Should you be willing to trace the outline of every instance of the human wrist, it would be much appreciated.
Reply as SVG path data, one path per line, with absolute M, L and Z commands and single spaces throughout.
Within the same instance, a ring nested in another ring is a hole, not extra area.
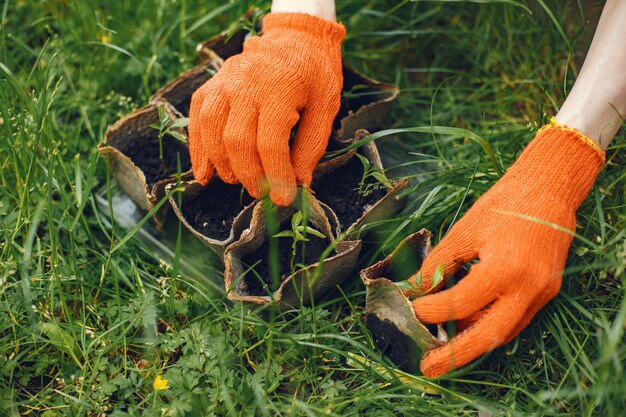
M 304 39 L 308 42 L 317 42 L 325 50 L 340 52 L 340 46 L 345 36 L 345 29 L 342 24 L 334 22 L 312 15 L 305 13 L 276 13 L 272 12 L 264 17 L 263 22 L 263 34 L 269 36 L 274 33 L 282 33 L 291 32 L 290 39 Z
M 273 0 L 271 9 L 272 13 L 303 13 L 315 16 L 329 21 L 336 22 L 335 5 L 335 0 Z
M 605 151 L 618 131 L 623 124 L 619 115 L 611 110 L 596 114 L 591 114 L 588 108 L 564 105 L 554 118 L 559 124 L 577 129 L 596 144 L 601 149 Z

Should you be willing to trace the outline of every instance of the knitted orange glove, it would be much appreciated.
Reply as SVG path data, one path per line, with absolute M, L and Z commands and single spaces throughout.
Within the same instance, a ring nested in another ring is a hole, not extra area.
M 275 13 L 264 16 L 262 36 L 250 38 L 245 42 L 243 52 L 227 60 L 217 74 L 194 93 L 191 104 L 189 128 L 191 161 L 195 178 L 204 185 L 212 176 L 215 168 L 221 179 L 228 183 L 240 182 L 252 196 L 259 198 L 264 190 L 264 179 L 269 187 L 270 197 L 276 204 L 288 205 L 296 195 L 296 182 L 309 185 L 313 170 L 325 150 L 331 131 L 334 118 L 339 110 L 341 89 L 343 84 L 340 46 L 346 32 L 342 25 L 307 14 L 293 13 Z M 290 149 L 290 136 L 292 129 L 299 119 L 299 128 Z
M 413 306 L 419 320 L 428 323 L 441 323 L 454 320 L 459 320 L 461 331 L 447 344 L 431 351 L 422 359 L 421 368 L 424 375 L 434 377 L 444 374 L 513 339 L 529 322 L 534 315 L 560 290 L 563 271 L 576 223 L 575 212 L 589 192 L 604 162 L 604 153 L 588 138 L 579 132 L 553 121 L 550 125 L 544 126 L 510 169 L 487 193 L 483 195 L 435 248 L 423 263 L 421 289 L 425 291 L 431 287 L 433 272 L 443 264 L 445 279 L 455 273 L 465 262 L 478 258 L 479 262 L 471 267 L 471 271 L 452 288 L 413 300 Z

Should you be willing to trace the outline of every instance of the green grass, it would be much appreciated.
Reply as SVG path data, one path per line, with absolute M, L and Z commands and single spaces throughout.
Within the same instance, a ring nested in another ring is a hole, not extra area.
M 365 294 L 356 276 L 334 295 L 316 306 L 280 314 L 270 309 L 228 303 L 219 289 L 220 275 L 212 257 L 198 246 L 175 244 L 166 260 L 140 238 L 123 241 L 129 229 L 110 223 L 95 199 L 98 189 L 111 196 L 109 173 L 96 148 L 107 125 L 145 102 L 158 87 L 195 63 L 195 44 L 230 26 L 253 2 L 234 0 L 230 2 L 170 0 L 125 2 L 121 1 L 4 1 L 0 7 L 0 411 L 4 415 L 269 415 L 467 416 L 506 415 L 624 415 L 626 385 L 624 335 L 625 324 L 626 215 L 623 132 L 607 152 L 609 162 L 579 213 L 578 235 L 571 249 L 562 291 L 514 341 L 450 377 L 430 383 L 420 376 L 397 378 L 386 360 L 378 356 L 362 320 Z M 407 211 L 383 226 L 391 230 L 372 257 L 388 252 L 400 238 L 423 227 L 431 229 L 438 241 L 453 223 L 512 163 L 540 125 L 559 108 L 580 67 L 573 54 L 584 49 L 585 18 L 576 2 L 354 0 L 338 2 L 338 15 L 349 31 L 343 52 L 348 63 L 369 76 L 401 85 L 403 92 L 388 121 L 389 128 L 418 128 L 377 140 L 392 176 L 408 175 L 414 179 Z M 152 385 L 157 374 L 169 379 L 170 390 L 155 391 Z M 362 367 L 350 355 L 365 356 L 374 362 Z M 440 395 L 423 394 L 425 383 L 440 390 Z M 458 128 L 433 130 L 430 126 Z

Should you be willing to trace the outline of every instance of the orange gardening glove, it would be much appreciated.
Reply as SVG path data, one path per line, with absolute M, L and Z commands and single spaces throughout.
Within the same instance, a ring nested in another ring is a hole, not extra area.
M 339 109 L 343 79 L 340 46 L 346 32 L 342 25 L 307 14 L 293 13 L 276 13 L 265 16 L 263 23 L 263 35 L 250 38 L 245 42 L 243 52 L 228 59 L 218 73 L 195 92 L 191 103 L 189 128 L 191 161 L 195 178 L 202 184 L 207 183 L 214 173 L 214 167 L 222 180 L 228 183 L 241 183 L 251 195 L 258 198 L 264 193 L 264 184 L 269 186 L 270 199 L 277 204 L 288 205 L 296 196 L 296 182 L 309 185 L 314 168 L 324 152 L 331 132 L 333 121 Z M 299 119 L 299 128 L 290 149 L 291 130 Z
M 421 364 L 422 373 L 429 377 L 437 377 L 464 365 L 483 354 L 512 340 L 541 308 L 559 292 L 566 259 L 576 225 L 575 212 L 588 194 L 605 160 L 604 152 L 588 138 L 579 132 L 554 122 L 541 129 L 516 162 L 496 184 L 478 200 L 462 219 L 458 221 L 424 261 L 422 268 L 421 291 L 431 288 L 433 272 L 443 264 L 444 280 L 469 261 L 478 257 L 479 262 L 471 267 L 470 273 L 450 289 L 415 299 L 412 303 L 419 321 L 429 323 L 443 323 L 449 321 L 458 321 L 460 332 L 448 343 L 427 353 Z

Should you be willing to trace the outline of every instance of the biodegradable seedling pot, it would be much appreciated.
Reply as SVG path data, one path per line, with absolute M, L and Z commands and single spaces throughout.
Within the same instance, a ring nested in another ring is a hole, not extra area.
M 417 319 L 410 300 L 394 282 L 406 281 L 417 272 L 431 248 L 430 242 L 432 235 L 429 231 L 423 229 L 404 239 L 387 258 L 361 271 L 360 276 L 366 287 L 366 325 L 372 334 L 376 347 L 401 369 L 407 372 L 419 372 L 419 363 L 424 354 L 429 350 L 443 345 L 447 340 L 447 336 L 441 326 L 427 328 Z
M 177 217 L 190 232 L 221 255 L 228 244 L 233 243 L 249 225 L 252 215 L 253 208 L 256 202 L 240 185 L 231 185 L 223 182 L 216 175 L 205 187 L 195 181 L 186 181 L 181 183 L 182 195 L 172 194 L 169 201 Z M 167 190 L 172 189 L 177 184 L 169 184 Z
M 223 61 L 219 56 L 215 56 L 206 60 L 200 65 L 184 73 L 159 90 L 152 96 L 151 101 L 153 103 L 167 102 L 185 117 L 189 117 L 189 110 L 193 93 L 214 75 L 220 68 Z
M 178 172 L 178 162 L 180 158 L 180 173 L 189 177 L 191 166 L 187 142 L 166 134 L 162 140 L 163 159 L 160 158 L 160 152 L 159 129 L 150 126 L 159 125 L 160 121 L 158 108 L 162 106 L 173 123 L 181 116 L 169 105 L 165 103 L 148 105 L 133 112 L 108 128 L 103 141 L 99 147 L 99 152 L 110 162 L 110 170 L 122 188 L 140 208 L 147 211 L 153 208 L 156 203 L 165 196 L 165 185 L 175 180 L 175 176 Z M 186 139 L 186 135 L 183 128 L 175 128 L 178 134 Z
M 316 168 L 311 188 L 319 200 L 330 207 L 337 216 L 341 230 L 345 232 L 346 238 L 350 239 L 363 237 L 369 231 L 365 226 L 374 222 L 387 218 L 400 211 L 406 203 L 406 194 L 402 192 L 408 187 L 409 183 L 408 179 L 396 180 L 388 180 L 383 172 L 383 168 L 377 148 L 372 141 L 355 150 L 349 151 L 335 158 L 324 161 Z M 378 176 L 384 178 L 383 183 L 373 176 L 363 176 L 367 169 L 357 153 L 366 159 L 373 172 L 377 172 Z M 353 141 L 357 141 L 370 134 L 364 130 L 358 130 L 355 135 Z
M 377 81 L 360 74 L 356 72 L 344 63 L 343 68 L 343 85 L 340 109 L 334 123 L 335 132 L 333 136 L 336 141 L 342 141 L 351 140 L 359 129 L 374 131 L 382 127 L 393 103 L 399 95 L 399 88 L 394 85 Z
M 309 241 L 304 243 L 305 253 L 304 266 L 291 273 L 291 240 L 287 238 L 277 238 L 280 273 L 280 282 L 276 282 L 277 288 L 273 288 L 268 257 L 269 247 L 269 236 L 266 204 L 259 203 L 254 208 L 249 229 L 244 230 L 239 240 L 228 246 L 224 254 L 225 272 L 225 282 L 228 298 L 232 300 L 263 304 L 275 302 L 283 309 L 309 304 L 337 285 L 354 269 L 361 246 L 361 241 L 348 241 L 336 242 L 333 236 L 332 227 L 323 208 L 312 198 L 308 202 L 309 225 L 324 235 L 324 239 L 308 234 Z M 289 229 L 290 222 L 297 209 L 293 207 L 281 207 L 276 210 L 276 220 L 280 230 Z M 334 246 L 326 258 L 320 262 L 320 258 L 329 245 Z M 302 262 L 300 251 L 295 261 Z

